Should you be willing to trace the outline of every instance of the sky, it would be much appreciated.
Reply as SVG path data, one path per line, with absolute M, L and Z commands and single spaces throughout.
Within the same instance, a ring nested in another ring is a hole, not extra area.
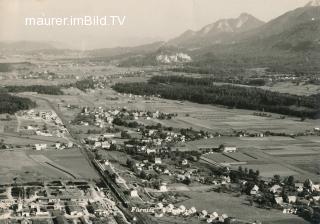
M 204 26 L 223 18 L 235 18 L 244 12 L 248 13 L 266 22 L 277 17 L 286 12 L 305 5 L 311 0 L 0 0 L 0 41 L 19 41 L 23 40 L 32 41 L 52 41 L 65 44 L 65 46 L 84 50 L 87 49 L 123 46 L 132 46 L 149 43 L 157 41 L 165 41 L 175 37 L 189 29 L 198 30 Z M 36 18 L 40 17 L 57 18 L 71 17 L 96 16 L 107 16 L 108 20 L 112 16 L 126 17 L 122 26 L 117 23 L 113 26 L 25 26 L 25 17 L 31 17 Z

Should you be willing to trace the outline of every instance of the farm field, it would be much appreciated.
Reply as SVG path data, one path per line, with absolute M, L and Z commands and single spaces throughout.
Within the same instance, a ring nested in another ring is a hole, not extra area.
M 280 221 L 293 220 L 299 223 L 308 223 L 300 218 L 296 216 L 285 214 L 278 210 L 269 210 L 261 209 L 254 207 L 250 206 L 245 202 L 243 197 L 235 197 L 225 194 L 218 193 L 214 192 L 189 192 L 184 192 L 185 195 L 192 198 L 177 204 L 179 205 L 183 205 L 189 208 L 193 206 L 199 211 L 203 210 L 207 210 L 209 213 L 216 212 L 219 214 L 223 214 L 224 213 L 231 217 L 233 216 L 242 219 L 251 221 L 260 220 L 264 223 L 268 222 L 273 223 L 274 220 L 278 220 L 280 224 L 282 222 Z
M 82 178 L 89 179 L 94 179 L 99 178 L 97 174 L 94 170 L 89 164 L 88 162 L 78 149 L 69 149 L 67 150 L 62 150 L 56 151 L 58 150 L 47 151 L 41 152 L 41 155 L 43 155 L 54 162 L 55 163 L 63 167 L 64 167 Z
M 206 156 L 211 160 L 218 163 L 246 163 L 246 165 L 242 164 L 240 165 L 256 171 L 258 169 L 263 177 L 271 177 L 276 174 L 278 174 L 282 176 L 293 175 L 302 180 L 308 177 L 316 181 L 320 181 L 319 171 L 319 165 L 316 165 L 320 157 L 320 151 L 317 143 L 310 141 L 314 138 L 297 137 L 299 138 L 281 137 L 247 138 L 233 137 L 217 137 L 210 139 L 205 139 L 186 143 L 184 148 L 191 150 L 209 147 L 216 148 L 222 144 L 230 146 L 236 146 L 238 150 L 236 153 L 229 153 L 225 154 L 217 153 L 207 154 Z M 233 165 L 236 170 L 239 165 Z
M 31 158 L 25 150 L 18 150 L 10 151 L 4 150 L 6 151 L 0 151 L 0 161 L 1 165 L 0 172 L 0 183 L 13 183 L 13 178 L 17 178 L 17 180 L 22 182 L 40 180 L 48 180 L 51 178 L 65 178 L 66 176 L 60 172 L 46 166 L 43 166 L 39 163 Z
M 86 179 L 95 179 L 99 177 L 97 175 L 89 164 L 84 158 L 79 150 L 73 149 L 61 151 L 49 150 L 40 152 L 30 149 L 16 149 L 14 150 L 4 150 L 0 151 L 0 161 L 1 165 L 0 172 L 0 182 L 3 183 L 12 182 L 13 178 L 17 177 L 17 179 L 21 181 L 42 180 L 47 180 L 51 178 L 73 179 L 73 177 L 60 170 L 62 169 L 74 174 L 75 178 Z M 52 165 L 47 164 L 48 161 Z
M 15 133 L 0 133 L 0 139 L 4 139 L 4 143 L 8 144 L 24 146 L 30 146 L 39 143 L 44 143 L 53 144 L 57 142 L 63 142 L 67 143 L 68 142 L 66 139 L 57 137 L 51 137 L 32 135 L 22 135 Z
M 251 132 L 272 131 L 276 132 L 297 133 L 307 130 L 311 130 L 319 124 L 313 122 L 313 120 L 308 119 L 302 122 L 298 118 L 292 117 L 287 117 L 284 119 L 279 119 L 280 115 L 270 113 L 273 117 L 262 117 L 253 115 L 253 111 L 248 110 L 232 109 L 210 105 L 206 105 L 187 102 L 181 102 L 157 98 L 146 100 L 142 97 L 129 98 L 128 96 L 119 95 L 112 90 L 107 88 L 108 89 L 96 91 L 85 96 L 89 100 L 98 106 L 121 107 L 125 106 L 129 109 L 150 110 L 154 111 L 157 110 L 169 113 L 176 113 L 179 115 L 174 119 L 169 121 L 165 120 L 161 121 L 162 124 L 175 127 L 192 127 L 195 129 L 200 129 L 212 131 L 224 131 L 229 132 L 235 130 L 250 130 Z M 116 101 L 105 101 L 101 95 L 116 96 L 120 99 Z M 128 101 L 132 101 L 132 103 L 128 103 Z
M 267 89 L 273 91 L 284 93 L 289 93 L 299 95 L 310 95 L 320 93 L 320 88 L 318 85 L 308 84 L 297 85 L 293 83 L 289 82 L 279 82 L 271 86 L 264 86 L 260 88 Z

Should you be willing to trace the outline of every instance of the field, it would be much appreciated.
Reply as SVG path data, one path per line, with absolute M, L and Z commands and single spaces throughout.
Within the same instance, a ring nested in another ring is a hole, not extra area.
M 234 130 L 250 130 L 251 132 L 272 131 L 277 132 L 296 133 L 312 129 L 317 126 L 313 120 L 306 120 L 302 122 L 298 118 L 292 117 L 286 117 L 286 119 L 279 119 L 280 115 L 270 113 L 273 117 L 262 117 L 253 115 L 253 111 L 248 110 L 232 109 L 210 105 L 205 105 L 188 102 L 181 102 L 156 98 L 150 99 L 145 99 L 142 97 L 129 98 L 128 96 L 119 95 L 112 90 L 108 89 L 88 93 L 84 98 L 91 102 L 95 102 L 95 106 L 114 107 L 126 107 L 130 109 L 149 110 L 154 111 L 158 110 L 163 112 L 172 113 L 177 113 L 178 117 L 173 120 L 165 120 L 160 122 L 166 125 L 176 127 L 192 127 L 195 129 L 200 129 L 212 131 L 226 132 L 230 132 Z M 105 96 L 115 96 L 120 99 L 116 101 L 104 100 Z
M 285 214 L 278 210 L 270 210 L 260 209 L 255 207 L 249 206 L 249 203 L 245 202 L 244 197 L 235 197 L 228 195 L 219 193 L 211 192 L 188 192 L 184 192 L 184 194 L 191 198 L 178 204 L 179 205 L 183 205 L 189 208 L 193 206 L 199 211 L 206 210 L 210 213 L 215 212 L 219 214 L 225 213 L 229 216 L 233 216 L 241 219 L 253 221 L 258 220 L 263 220 L 263 224 L 268 222 L 273 223 L 273 221 L 279 221 L 279 223 L 291 223 L 289 222 L 285 221 L 289 219 L 298 223 L 307 223 L 307 222 L 296 216 Z
M 0 151 L 0 161 L 1 165 L 0 172 L 0 183 L 13 183 L 13 178 L 17 178 L 20 182 L 26 181 L 43 180 L 47 180 L 51 178 L 65 178 L 65 175 L 55 170 L 45 166 L 43 166 L 28 156 L 25 150 L 17 150 L 13 151 Z
M 210 147 L 217 147 L 221 144 L 236 146 L 238 150 L 236 153 L 229 153 L 224 155 L 220 153 L 207 154 L 206 157 L 218 163 L 230 163 L 237 170 L 237 163 L 242 162 L 247 164 L 242 166 L 256 170 L 258 169 L 263 177 L 271 177 L 276 174 L 283 176 L 293 175 L 302 180 L 308 177 L 316 181 L 320 181 L 319 171 L 319 166 L 317 165 L 320 155 L 320 151 L 317 144 L 309 138 L 301 137 L 296 138 L 284 137 L 245 138 L 235 137 L 222 137 L 196 141 L 187 143 L 186 146 L 189 150 Z
M 320 93 L 320 87 L 319 85 L 307 84 L 297 85 L 293 83 L 289 82 L 279 82 L 271 86 L 264 86 L 261 88 L 266 89 L 273 91 L 277 91 L 277 92 L 294 94 L 299 95 L 310 95 Z
M 40 154 L 46 157 L 55 163 L 69 170 L 76 175 L 83 178 L 88 179 L 94 179 L 99 178 L 97 174 L 91 166 L 78 149 L 70 149 L 66 150 L 54 151 L 55 150 L 42 152 Z
M 74 177 L 60 170 L 62 169 L 74 174 L 75 178 L 85 179 L 96 179 L 97 175 L 78 150 L 37 152 L 33 150 L 23 149 L 18 150 L 4 150 L 0 151 L 0 162 L 1 166 L 0 171 L 0 183 L 12 182 L 13 178 L 17 177 L 19 181 L 46 180 L 53 178 L 74 179 Z M 48 161 L 51 165 L 47 164 Z

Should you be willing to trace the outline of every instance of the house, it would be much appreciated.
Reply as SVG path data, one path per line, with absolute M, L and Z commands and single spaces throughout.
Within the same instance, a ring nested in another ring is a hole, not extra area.
M 184 205 L 180 205 L 179 208 L 181 212 L 185 212 L 186 211 L 186 207 Z
M 202 210 L 200 214 L 201 217 L 206 217 L 208 214 L 209 213 L 205 210 Z
M 224 146 L 222 149 L 224 153 L 229 153 L 236 152 L 237 148 L 236 147 L 228 146 Z
M 297 199 L 297 197 L 295 196 L 288 196 L 287 201 L 288 199 L 288 203 L 296 203 Z
M 274 197 L 276 204 L 281 205 L 283 204 L 283 198 L 281 197 L 276 197 L 275 198 Z
M 303 190 L 303 183 L 295 183 L 295 188 L 298 192 L 302 192 Z
M 318 184 L 313 184 L 312 189 L 312 191 L 315 191 L 320 192 L 320 185 Z
M 139 197 L 138 192 L 136 189 L 131 189 L 130 192 L 130 196 L 133 197 Z
M 35 144 L 35 150 L 39 151 L 43 150 L 47 148 L 47 144 Z
M 219 217 L 218 213 L 217 212 L 214 212 L 208 216 L 211 216 L 209 217 L 215 219 Z
M 102 206 L 101 202 L 97 201 L 95 202 L 93 202 L 90 204 L 95 215 L 102 216 L 107 215 L 107 213 L 108 213 L 106 209 L 104 209 L 103 204 Z
M 162 183 L 159 188 L 159 191 L 162 192 L 167 192 L 167 184 L 166 183 Z
M 272 194 L 280 193 L 282 189 L 282 187 L 281 186 L 276 184 L 277 185 L 273 185 L 270 189 L 270 192 L 274 193 Z
M 256 195 L 258 193 L 259 189 L 260 188 L 256 185 L 253 185 L 255 186 L 251 189 L 250 194 L 252 195 Z
M 94 148 L 98 148 L 102 146 L 101 142 L 95 142 L 94 147 Z
M 162 163 L 161 158 L 158 157 L 154 159 L 154 163 L 157 164 L 161 164 Z
M 314 202 L 320 201 L 320 196 L 313 196 L 312 198 Z
M 62 144 L 58 142 L 56 143 L 55 144 L 56 149 L 60 149 L 61 145 Z
M 70 201 L 66 203 L 66 210 L 69 215 L 74 216 L 82 216 L 83 214 L 83 212 L 81 208 L 76 202 Z
M 183 159 L 181 163 L 181 165 L 185 165 L 184 166 L 188 164 L 188 160 L 187 159 Z
M 110 149 L 110 145 L 111 146 L 109 142 L 105 141 L 103 142 L 101 142 L 101 147 L 104 149 Z
M 160 209 L 164 208 L 164 207 L 163 203 L 159 202 L 160 203 L 157 203 L 155 207 L 158 209 Z
M 147 149 L 146 152 L 147 154 L 156 153 L 156 149 Z
M 114 138 L 115 136 L 115 134 L 107 133 L 102 135 L 104 136 L 102 137 L 107 138 Z

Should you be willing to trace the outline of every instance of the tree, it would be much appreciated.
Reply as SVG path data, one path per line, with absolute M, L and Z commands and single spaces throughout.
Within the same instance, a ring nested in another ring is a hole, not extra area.
M 276 184 L 280 184 L 281 182 L 281 180 L 280 175 L 274 175 L 273 179 L 272 180 L 273 183 Z
M 287 178 L 287 183 L 286 184 L 290 186 L 294 186 L 294 181 L 295 183 L 294 176 L 293 177 L 292 175 Z
M 191 181 L 190 178 L 185 178 L 183 181 L 184 184 L 189 185 L 190 185 Z

